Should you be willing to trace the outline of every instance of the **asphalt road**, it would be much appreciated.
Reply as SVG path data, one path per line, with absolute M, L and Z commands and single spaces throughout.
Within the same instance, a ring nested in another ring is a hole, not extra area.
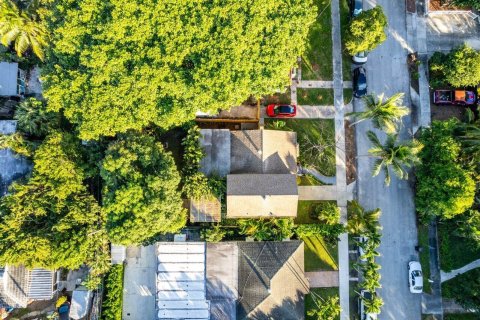
M 407 265 L 410 260 L 418 258 L 414 248 L 417 243 L 417 234 L 412 184 L 407 181 L 400 181 L 393 176 L 390 187 L 385 187 L 383 182 L 384 178 L 383 173 L 372 179 L 371 172 L 373 160 L 367 157 L 370 143 L 366 137 L 366 131 L 373 129 L 369 121 L 357 125 L 358 179 L 358 197 L 361 204 L 367 209 L 381 208 L 382 214 L 380 221 L 382 228 L 382 243 L 379 249 L 381 256 L 377 259 L 381 267 L 382 287 L 378 292 L 385 302 L 379 319 L 412 320 L 421 320 L 421 295 L 409 293 L 408 284 Z M 409 86 L 408 73 L 406 65 L 407 45 L 406 40 L 405 1 L 382 0 L 374 1 L 365 0 L 364 7 L 366 9 L 378 3 L 382 6 L 388 18 L 389 25 L 387 41 L 370 53 L 366 64 L 368 89 L 372 92 L 379 94 L 383 92 L 388 96 L 398 92 L 408 93 Z M 409 138 L 411 130 L 410 117 L 404 120 L 404 127 L 401 132 L 401 139 Z M 355 110 L 360 110 L 364 107 L 357 99 L 354 103 Z M 377 131 L 380 138 L 385 137 Z M 409 105 L 408 96 L 405 104 Z

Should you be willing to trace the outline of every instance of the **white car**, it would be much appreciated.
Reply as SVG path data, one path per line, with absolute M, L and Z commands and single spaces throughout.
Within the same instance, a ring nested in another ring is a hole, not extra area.
M 364 51 L 363 51 L 356 54 L 352 57 L 353 62 L 358 65 L 362 65 L 366 63 L 368 58 L 367 59 L 368 52 Z
M 372 298 L 372 296 L 370 292 L 366 290 L 362 289 L 360 292 L 361 297 L 359 299 L 358 303 L 358 307 L 360 314 L 360 320 L 377 320 L 377 316 L 379 316 L 375 313 L 367 313 L 365 312 L 365 308 L 364 299 L 368 300 Z
M 423 291 L 423 276 L 420 263 L 417 261 L 410 261 L 408 265 L 408 269 L 409 287 L 411 293 L 422 293 Z

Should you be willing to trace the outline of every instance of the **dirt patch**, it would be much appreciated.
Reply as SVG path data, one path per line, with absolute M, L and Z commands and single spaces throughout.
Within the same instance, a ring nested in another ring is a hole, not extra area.
M 356 181 L 357 172 L 356 163 L 356 139 L 354 127 L 350 127 L 350 123 L 347 119 L 345 122 L 345 131 L 346 163 L 346 175 L 347 185 L 355 181 Z
M 440 105 L 442 106 L 431 104 L 431 117 L 432 121 L 435 120 L 447 120 L 452 118 L 456 118 L 460 120 L 464 120 L 467 107 L 463 106 L 447 105 Z
M 407 0 L 406 3 L 406 8 L 407 12 L 412 13 L 416 13 L 416 1 L 414 0 Z
M 447 0 L 430 0 L 429 3 L 429 10 L 432 11 L 442 11 L 461 10 L 470 10 L 471 8 L 467 6 L 465 7 L 459 7 L 452 4 L 451 5 L 451 1 Z

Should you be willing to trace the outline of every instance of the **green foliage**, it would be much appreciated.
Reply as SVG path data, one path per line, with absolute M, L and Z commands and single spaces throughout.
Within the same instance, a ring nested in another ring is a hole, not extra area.
M 32 98 L 28 98 L 20 103 L 15 110 L 15 118 L 17 121 L 18 130 L 25 134 L 40 137 L 46 136 L 51 129 L 58 127 L 58 119 L 56 113 L 48 112 L 46 108 L 46 102 Z
M 177 231 L 185 225 L 185 209 L 183 209 L 181 196 L 177 189 L 180 181 L 180 177 L 170 153 L 165 152 L 162 144 L 149 135 L 131 132 L 120 136 L 109 145 L 102 163 L 100 172 L 105 184 L 103 208 L 107 215 L 107 226 L 108 234 L 112 242 L 125 245 L 140 244 L 150 240 L 157 235 Z
M 367 137 L 373 145 L 368 151 L 371 157 L 376 158 L 371 176 L 376 177 L 382 169 L 385 174 L 385 185 L 390 186 L 391 178 L 390 169 L 400 179 L 408 179 L 408 173 L 406 168 L 411 167 L 415 164 L 421 163 L 418 154 L 423 148 L 423 144 L 414 139 L 410 142 L 397 143 L 398 134 L 388 134 L 384 145 L 381 143 L 376 135 L 373 131 L 367 131 Z
M 320 221 L 325 223 L 329 225 L 334 225 L 339 223 L 340 219 L 340 208 L 333 202 L 328 202 L 321 205 L 319 205 L 315 206 L 314 211 L 316 216 Z
M 60 296 L 57 300 L 55 305 L 57 309 L 58 308 L 63 304 L 66 302 L 67 302 L 67 296 L 64 295 Z
M 397 93 L 385 100 L 384 94 L 377 96 L 370 94 L 363 97 L 365 107 L 365 111 L 359 112 L 354 112 L 347 114 L 353 116 L 356 120 L 351 126 L 371 118 L 374 127 L 384 131 L 387 133 L 392 134 L 397 132 L 401 123 L 403 117 L 411 113 L 408 107 L 402 105 L 404 93 Z
M 280 218 L 278 219 L 274 218 L 270 219 L 262 218 L 257 219 L 239 219 L 237 223 L 240 229 L 240 234 L 250 237 L 252 237 L 257 241 L 280 241 L 286 238 L 289 238 L 293 236 L 294 223 L 292 218 Z
M 102 320 L 122 320 L 123 287 L 124 264 L 118 264 L 112 266 L 105 278 L 105 284 L 104 298 L 102 302 Z
M 419 155 L 423 162 L 417 167 L 416 174 L 417 178 L 416 197 L 416 208 L 423 218 L 435 216 L 448 219 L 464 212 L 473 205 L 475 190 L 475 184 L 470 171 L 462 168 L 459 159 L 461 147 L 459 142 L 454 139 L 453 132 L 457 124 L 457 120 L 451 120 L 442 122 L 436 121 L 432 122 L 431 128 L 424 129 L 421 134 L 420 140 L 425 146 Z
M 314 236 L 322 236 L 326 242 L 333 245 L 337 243 L 339 235 L 345 232 L 346 230 L 343 224 L 338 223 L 333 225 L 323 224 L 304 224 L 298 225 L 295 231 L 296 235 L 297 233 L 298 238 L 302 238 Z
M 472 86 L 477 85 L 480 81 L 480 53 L 466 44 L 465 44 L 446 54 L 436 52 L 429 61 L 429 65 L 431 76 L 430 84 L 434 88 L 449 84 L 455 87 Z
M 386 35 L 385 28 L 387 25 L 387 18 L 384 13 L 382 7 L 378 5 L 370 10 L 366 10 L 359 14 L 356 18 L 352 19 L 346 35 L 345 46 L 347 51 L 352 55 L 364 51 L 370 51 L 386 40 Z
M 210 228 L 206 228 L 201 230 L 201 236 L 205 241 L 210 242 L 216 243 L 217 242 L 221 242 L 228 233 L 228 231 L 219 224 L 217 224 Z
M 38 144 L 26 140 L 22 134 L 17 132 L 13 134 L 7 135 L 0 134 L 0 149 L 11 149 L 16 153 L 23 156 L 30 158 L 32 157 Z
M 375 293 L 376 294 L 373 294 L 371 299 L 364 299 L 365 311 L 368 314 L 380 314 L 381 312 L 381 308 L 384 304 L 382 299 Z
M 47 32 L 45 26 L 39 20 L 39 16 L 36 11 L 40 8 L 35 7 L 40 1 L 31 1 L 29 5 L 25 8 L 21 8 L 14 2 L 10 0 L 2 0 L 0 3 L 0 42 L 7 47 L 13 44 L 16 52 L 18 56 L 23 56 L 30 48 L 36 56 L 42 60 L 44 59 L 44 50 L 47 45 Z
M 12 193 L 0 199 L 0 264 L 22 264 L 28 267 L 41 267 L 49 269 L 67 268 L 76 269 L 85 263 L 90 267 L 92 275 L 98 275 L 108 270 L 109 252 L 105 246 L 107 239 L 103 231 L 104 217 L 96 201 L 83 184 L 84 174 L 80 149 L 80 142 L 68 133 L 54 132 L 47 136 L 44 142 L 37 150 L 34 156 L 34 169 L 31 177 L 27 183 L 23 184 L 14 183 L 11 189 Z
M 313 317 L 318 320 L 336 320 L 340 314 L 341 310 L 340 304 L 338 295 L 337 296 L 329 297 L 325 299 L 318 298 L 314 300 L 317 307 L 316 309 L 310 310 L 307 313 L 307 315 Z
M 450 4 L 451 3 L 454 5 L 456 5 L 463 8 L 467 8 L 469 7 L 474 8 L 478 10 L 480 10 L 480 2 L 477 0 L 450 0 Z
M 261 97 L 289 84 L 289 72 L 303 52 L 309 26 L 315 18 L 311 0 L 261 0 L 213 2 L 180 0 L 180 1 L 81 0 L 74 2 L 54 0 L 46 0 L 48 11 L 45 18 L 51 31 L 52 45 L 47 66 L 42 70 L 45 80 L 44 93 L 52 110 L 63 109 L 66 117 L 79 126 L 80 138 L 91 140 L 103 136 L 113 136 L 131 129 L 139 130 L 152 123 L 165 129 L 192 119 L 197 111 L 212 112 L 238 105 L 251 95 Z
M 446 282 L 442 283 L 442 295 L 445 297 L 454 299 L 462 306 L 467 309 L 472 309 L 476 311 L 476 312 L 480 312 L 480 269 L 477 268 L 460 275 Z
M 367 211 L 356 201 L 349 202 L 347 207 L 348 215 L 347 230 L 349 234 L 362 236 L 371 233 L 380 228 L 379 223 L 379 219 L 382 211 L 378 208 L 374 210 Z

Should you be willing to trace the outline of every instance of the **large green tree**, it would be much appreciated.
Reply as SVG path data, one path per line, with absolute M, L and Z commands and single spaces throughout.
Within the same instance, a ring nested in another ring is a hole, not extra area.
M 47 45 L 47 32 L 45 26 L 39 20 L 39 16 L 37 13 L 39 1 L 33 0 L 29 1 L 24 6 L 20 6 L 16 3 L 10 0 L 0 0 L 0 42 L 5 46 L 13 45 L 18 56 L 24 55 L 30 48 L 36 56 L 42 60 L 44 59 L 44 50 Z M 24 4 L 20 0 L 19 4 Z
M 370 51 L 386 40 L 387 36 L 386 35 L 385 29 L 387 25 L 387 18 L 384 13 L 382 7 L 377 5 L 377 6 L 369 10 L 365 10 L 352 20 L 347 31 L 345 45 L 347 51 L 352 55 L 364 51 Z
M 147 134 L 130 132 L 118 137 L 118 139 L 110 144 L 101 165 L 101 174 L 105 184 L 104 190 L 103 207 L 107 215 L 107 225 L 108 233 L 112 242 L 126 245 L 143 243 L 160 234 L 177 231 L 184 226 L 186 220 L 185 211 L 182 206 L 183 202 L 178 187 L 180 180 L 180 176 L 175 166 L 172 156 L 164 150 L 163 145 Z
M 34 168 L 31 178 L 24 184 L 14 183 L 10 194 L 0 199 L 0 265 L 9 264 L 22 264 L 28 267 L 41 267 L 52 269 L 63 267 L 70 269 L 76 269 L 85 263 L 91 267 L 93 276 L 97 276 L 105 272 L 109 265 L 108 246 L 104 225 L 104 217 L 100 208 L 95 199 L 88 192 L 83 183 L 85 176 L 82 166 L 81 143 L 68 133 L 53 132 L 34 153 Z
M 251 95 L 258 96 L 273 92 L 289 84 L 289 71 L 302 53 L 309 26 L 316 19 L 311 0 L 279 0 L 215 1 L 93 0 L 66 1 L 49 0 L 49 12 L 45 18 L 51 31 L 53 44 L 48 65 L 43 70 L 45 82 L 45 94 L 53 111 L 63 109 L 66 117 L 79 126 L 80 138 L 95 139 L 102 135 L 109 136 L 132 129 L 140 129 L 151 123 L 167 128 L 193 118 L 197 111 L 214 112 L 239 104 Z
M 425 145 L 420 153 L 421 163 L 416 170 L 417 181 L 416 194 L 416 206 L 418 211 L 425 217 L 438 216 L 449 219 L 464 212 L 471 207 L 474 201 L 475 189 L 475 183 L 472 177 L 472 173 L 467 168 L 463 168 L 460 161 L 461 144 L 453 138 L 453 133 L 457 123 L 456 119 L 449 121 L 433 121 L 431 128 L 424 129 L 421 134 L 420 141 Z

